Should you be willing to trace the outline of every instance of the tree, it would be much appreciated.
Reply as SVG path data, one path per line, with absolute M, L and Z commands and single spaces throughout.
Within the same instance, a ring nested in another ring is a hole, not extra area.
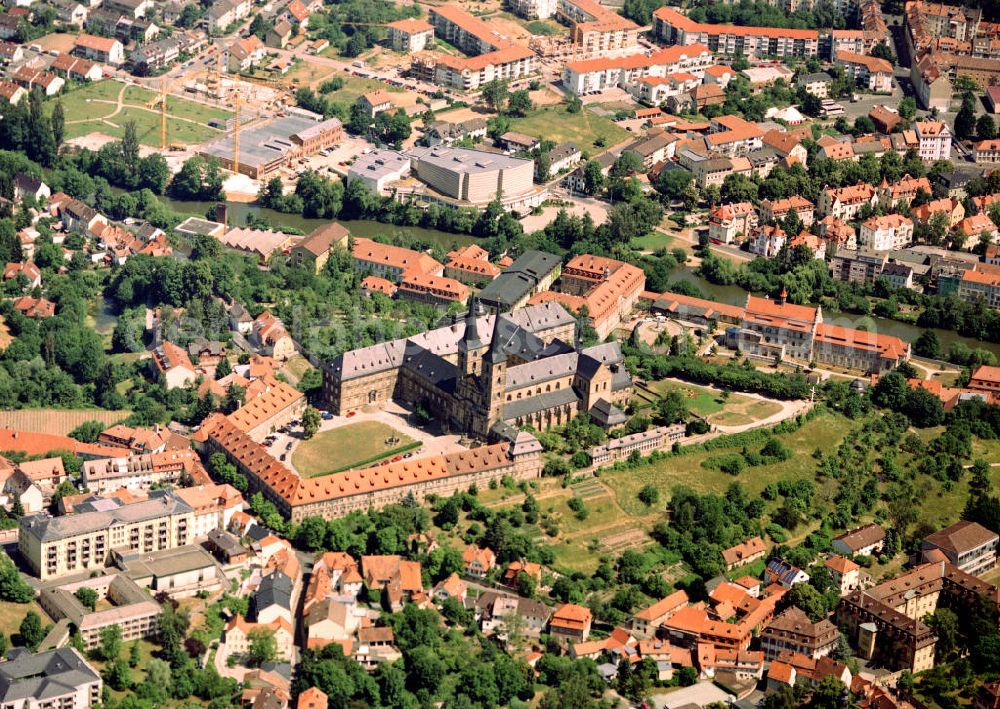
M 584 190 L 588 195 L 595 195 L 599 193 L 604 185 L 605 179 L 602 166 L 597 160 L 589 160 L 585 166 L 583 174 Z
M 128 664 L 130 668 L 136 668 L 139 664 L 141 660 L 141 654 L 138 641 L 134 641 L 130 647 Z
M 274 632 L 268 628 L 256 628 L 250 631 L 249 638 L 248 659 L 250 664 L 258 667 L 263 664 L 274 660 L 277 655 L 277 646 Z
M 961 107 L 955 118 L 955 134 L 960 139 L 966 139 L 970 138 L 974 135 L 976 127 L 975 102 L 974 96 L 971 92 L 967 92 L 963 96 Z
M 34 590 L 24 579 L 12 561 L 5 554 L 0 560 L 0 599 L 17 603 L 30 603 L 34 598 Z
M 232 367 L 228 358 L 222 358 L 216 367 L 214 374 L 214 379 L 219 380 L 232 373 Z
M 642 170 L 643 165 L 641 157 L 633 151 L 626 150 L 615 160 L 611 168 L 610 173 L 611 177 L 626 177 L 637 173 Z
M 508 111 L 511 115 L 519 116 L 523 117 L 528 113 L 533 110 L 534 106 L 528 90 L 523 89 L 512 92 L 509 97 L 507 105 Z
M 249 27 L 249 33 L 252 35 L 256 35 L 262 42 L 265 41 L 267 32 L 273 27 L 272 23 L 266 19 L 260 14 L 254 15 L 254 17 Z
M 494 79 L 482 85 L 481 92 L 481 96 L 483 100 L 495 113 L 501 113 L 508 100 L 508 81 L 500 79 Z
M 916 355 L 933 359 L 939 359 L 941 356 L 941 348 L 940 343 L 936 334 L 933 330 L 924 330 L 915 342 L 913 348 Z
M 582 112 L 583 108 L 583 104 L 581 98 L 575 94 L 572 94 L 567 100 L 566 109 L 567 113 L 574 114 L 578 114 Z
M 638 492 L 638 499 L 646 505 L 651 506 L 657 503 L 659 499 L 659 492 L 657 488 L 651 484 L 647 484 Z
M 9 641 L 6 635 L 2 632 L 0 632 L 0 657 L 6 657 L 10 646 Z
M 824 597 L 811 585 L 807 583 L 798 583 L 793 586 L 788 594 L 788 598 L 791 604 L 796 606 L 806 613 L 813 622 L 818 622 L 827 617 L 827 606 Z
M 685 192 L 692 184 L 694 180 L 694 176 L 690 171 L 679 169 L 662 169 L 659 173 L 654 184 L 655 189 L 666 197 L 671 200 L 679 200 L 684 196 Z
M 835 676 L 827 676 L 819 683 L 813 691 L 809 706 L 818 709 L 838 709 L 845 704 L 844 697 L 847 693 L 847 689 L 843 683 Z
M 894 63 L 895 59 L 893 52 L 886 42 L 882 40 L 872 47 L 871 56 L 879 58 Z
M 991 140 L 997 138 L 997 126 L 994 120 L 990 114 L 985 113 L 978 118 L 976 125 L 976 133 L 979 139 L 984 140 Z
M 939 663 L 944 660 L 957 648 L 960 631 L 959 618 L 955 612 L 947 608 L 939 607 L 934 613 L 928 614 L 924 617 L 924 621 L 930 629 L 934 632 L 937 639 L 935 650 Z
M 82 587 L 75 591 L 74 596 L 79 600 L 81 604 L 92 612 L 95 610 L 98 597 L 97 593 L 92 589 L 86 587 Z
M 101 630 L 100 637 L 100 652 L 105 661 L 113 661 L 119 658 L 122 646 L 122 635 L 120 626 L 116 625 L 112 625 Z
M 898 106 L 899 115 L 906 120 L 911 120 L 915 117 L 917 109 L 917 104 L 915 98 L 911 96 L 905 96 L 900 102 Z
M 50 120 L 53 139 L 57 150 L 61 146 L 64 137 L 65 117 L 63 103 L 59 100 L 53 109 Z
M 45 634 L 42 625 L 40 616 L 34 611 L 28 611 L 21 623 L 19 627 L 19 635 L 20 643 L 33 652 L 36 651 Z
M 321 418 L 319 412 L 311 406 L 307 406 L 302 416 L 303 435 L 307 439 L 311 439 L 319 430 L 321 422 Z

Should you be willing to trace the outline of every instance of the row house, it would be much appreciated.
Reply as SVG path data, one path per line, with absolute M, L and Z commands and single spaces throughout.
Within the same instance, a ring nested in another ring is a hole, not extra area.
M 488 53 L 466 58 L 442 54 L 428 55 L 420 55 L 414 59 L 414 70 L 421 78 L 434 84 L 464 91 L 472 91 L 493 80 L 516 81 L 532 75 L 537 69 L 537 58 L 534 52 L 526 46 L 512 45 Z
M 714 64 L 714 57 L 706 45 L 697 45 L 668 47 L 657 51 L 650 55 L 638 54 L 615 58 L 601 58 L 569 62 L 564 67 L 562 73 L 562 85 L 577 96 L 603 92 L 612 88 L 627 88 L 644 78 L 664 78 L 671 74 L 690 74 L 699 79 L 703 77 L 706 70 Z
M 788 29 L 699 23 L 689 18 L 673 7 L 662 7 L 653 12 L 653 31 L 658 38 L 671 45 L 688 45 L 697 43 L 706 45 L 715 53 L 733 56 L 739 55 L 752 60 L 773 57 L 798 57 L 819 56 L 821 52 L 820 32 L 814 30 Z

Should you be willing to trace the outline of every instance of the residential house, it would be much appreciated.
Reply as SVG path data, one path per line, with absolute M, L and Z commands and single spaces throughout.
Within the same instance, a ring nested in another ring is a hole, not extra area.
M 793 210 L 798 216 L 805 228 L 811 225 L 814 220 L 815 205 L 797 194 L 789 198 L 777 200 L 763 200 L 760 205 L 760 218 L 763 223 L 774 223 L 784 221 Z
M 841 596 L 845 595 L 860 587 L 861 583 L 860 574 L 861 567 L 853 561 L 845 557 L 837 555 L 834 555 L 824 561 L 824 565 L 828 570 L 833 580 L 835 586 L 839 591 Z
M 830 85 L 834 79 L 827 72 L 818 72 L 801 76 L 796 82 L 796 86 L 821 99 L 828 98 Z
M 649 639 L 655 637 L 660 626 L 672 615 L 688 604 L 688 596 L 684 590 L 679 590 L 634 614 L 630 621 L 630 628 L 633 635 L 641 639 Z
M 549 634 L 565 640 L 570 640 L 574 642 L 585 642 L 589 636 L 592 622 L 592 612 L 587 608 L 576 604 L 566 603 L 556 609 L 549 621 Z
M 265 44 L 270 47 L 282 49 L 288 44 L 293 34 L 293 26 L 286 20 L 281 20 L 269 27 L 265 34 Z
M 332 222 L 314 230 L 304 239 L 293 247 L 290 254 L 290 263 L 309 266 L 316 273 L 320 272 L 328 260 L 330 255 L 335 248 L 347 248 L 349 239 L 349 232 L 344 227 L 336 223 Z
M 253 66 L 259 64 L 266 55 L 266 48 L 262 41 L 255 34 L 248 37 L 234 40 L 229 46 L 227 54 L 226 64 L 228 71 L 236 73 L 249 70 Z
M 124 45 L 116 39 L 101 37 L 88 34 L 82 34 L 77 37 L 74 52 L 88 59 L 103 63 L 119 66 L 125 63 Z
M 168 341 L 164 341 L 152 353 L 152 361 L 155 373 L 160 377 L 167 389 L 183 387 L 193 384 L 197 376 L 195 368 L 184 349 Z
M 914 126 L 919 142 L 919 155 L 922 160 L 930 162 L 941 160 L 949 160 L 951 156 L 951 146 L 952 136 L 947 124 L 943 121 L 924 120 L 915 122 Z
M 358 105 L 372 118 L 383 112 L 392 110 L 395 107 L 391 96 L 388 91 L 380 89 L 375 91 L 369 92 L 361 95 L 357 100 Z
M 463 564 L 464 574 L 472 578 L 483 579 L 496 565 L 496 557 L 490 548 L 480 548 L 476 546 L 467 546 L 463 553 Z
M 42 282 L 40 269 L 31 261 L 17 262 L 7 263 L 4 268 L 3 277 L 4 280 L 13 280 L 22 277 L 26 280 L 26 289 L 32 289 L 40 287 Z
M 885 531 L 877 524 L 871 523 L 852 530 L 833 538 L 832 543 L 832 548 L 835 552 L 847 556 L 870 556 L 875 555 L 882 551 L 884 545 Z
M 786 235 L 783 229 L 778 226 L 769 225 L 760 226 L 752 233 L 750 241 L 749 251 L 758 256 L 765 258 L 769 258 L 774 256 L 779 252 L 786 242 Z
M 726 570 L 730 571 L 735 568 L 747 565 L 765 557 L 767 552 L 766 545 L 761 537 L 755 536 L 741 543 L 722 551 L 723 559 L 726 565 Z
M 889 214 L 884 216 L 873 216 L 864 221 L 861 225 L 858 238 L 859 245 L 876 251 L 897 250 L 904 248 L 913 241 L 913 223 L 909 218 L 896 214 Z
M 295 344 L 281 320 L 268 311 L 264 311 L 253 321 L 249 340 L 266 355 L 282 361 L 289 359 L 297 350 Z
M 791 564 L 779 559 L 772 559 L 768 564 L 765 570 L 765 580 L 769 583 L 778 583 L 786 588 L 790 588 L 795 584 L 808 582 L 809 576 L 806 572 Z
M 205 15 L 206 26 L 209 33 L 222 33 L 234 23 L 249 17 L 253 6 L 251 0 L 216 0 L 209 8 Z
M 752 232 L 758 223 L 756 210 L 752 202 L 741 202 L 716 206 L 709 215 L 709 239 L 716 243 L 728 244 L 741 241 L 744 237 Z
M 879 200 L 875 187 L 866 183 L 859 183 L 855 185 L 841 188 L 831 188 L 827 187 L 820 191 L 817 207 L 817 212 L 824 216 L 832 216 L 843 222 L 852 221 L 864 205 L 874 208 Z
M 842 51 L 837 51 L 835 64 L 844 68 L 845 74 L 853 78 L 859 86 L 863 86 L 875 93 L 891 93 L 893 89 L 893 66 L 889 61 L 868 55 Z

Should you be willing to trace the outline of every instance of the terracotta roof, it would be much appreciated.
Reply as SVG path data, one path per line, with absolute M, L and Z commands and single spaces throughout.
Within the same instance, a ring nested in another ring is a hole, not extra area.
M 879 525 L 871 523 L 847 532 L 836 537 L 832 541 L 841 541 L 851 549 L 855 553 L 860 550 L 882 541 L 885 537 L 885 533 Z
M 683 60 L 701 55 L 706 53 L 711 54 L 711 50 L 705 45 L 696 43 L 689 45 L 676 45 L 659 50 L 650 55 L 634 54 L 621 57 L 598 58 L 571 62 L 566 63 L 565 68 L 575 73 L 580 74 L 603 71 L 614 69 L 631 70 L 656 66 L 669 66 Z
M 372 275 L 367 275 L 359 284 L 360 289 L 369 291 L 381 293 L 390 297 L 394 296 L 398 289 L 397 285 L 387 279 Z
M 831 569 L 841 575 L 860 569 L 860 566 L 851 560 L 839 555 L 835 555 L 825 561 L 824 563 L 826 567 Z
M 328 696 L 321 690 L 316 687 L 310 687 L 299 695 L 295 709 L 327 709 L 328 705 Z
M 592 619 L 592 613 L 588 608 L 575 604 L 567 603 L 556 609 L 550 621 L 550 626 L 558 627 L 569 630 L 582 630 L 589 625 Z
M 107 38 L 86 34 L 81 34 L 76 39 L 76 46 L 104 53 L 106 54 L 111 52 L 115 45 L 120 45 L 119 41 L 113 38 Z
M 256 396 L 247 400 L 245 404 L 231 413 L 228 418 L 232 424 L 243 431 L 249 431 L 283 411 L 303 401 L 306 396 L 287 383 L 269 377 L 264 380 L 266 388 Z
M 182 348 L 168 341 L 164 341 L 152 354 L 152 358 L 157 369 L 162 372 L 166 372 L 174 369 L 178 367 L 182 367 L 193 371 L 194 367 L 186 351 Z
M 738 563 L 744 559 L 766 553 L 766 545 L 761 537 L 756 536 L 721 552 L 726 564 L 730 565 Z
M 795 684 L 794 679 L 795 670 L 792 666 L 782 662 L 776 661 L 772 661 L 767 674 L 768 681 L 773 681 L 778 682 L 792 686 Z
M 642 610 L 635 614 L 635 618 L 643 621 L 652 622 L 672 611 L 684 606 L 688 603 L 688 596 L 684 590 L 678 590 L 666 597 Z
M 909 344 L 894 336 L 847 328 L 826 323 L 820 323 L 816 329 L 815 342 L 844 346 L 869 351 L 878 351 L 882 357 L 892 360 L 898 360 L 908 356 L 910 349 Z
M 421 273 L 439 272 L 441 265 L 428 255 L 400 247 L 380 243 L 364 238 L 354 238 L 353 255 L 355 259 L 366 262 L 384 264 L 401 270 L 405 273 L 414 270 Z
M 867 55 L 844 51 L 838 51 L 836 57 L 837 61 L 865 66 L 870 73 L 882 73 L 893 74 L 893 69 L 892 64 L 887 60 Z
M 784 39 L 795 39 L 818 40 L 820 34 L 815 30 L 785 29 L 779 28 L 698 23 L 682 14 L 674 8 L 665 6 L 654 11 L 653 16 L 671 26 L 689 33 L 703 33 L 713 35 L 748 36 L 755 36 Z

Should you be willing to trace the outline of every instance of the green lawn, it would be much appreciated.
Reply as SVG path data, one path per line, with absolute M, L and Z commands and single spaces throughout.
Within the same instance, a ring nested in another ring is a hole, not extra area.
M 66 116 L 66 138 L 74 138 L 93 132 L 100 132 L 119 138 L 123 133 L 125 124 L 129 121 L 135 122 L 140 141 L 146 145 L 159 146 L 160 115 L 156 106 L 149 110 L 145 107 L 157 94 L 141 87 L 129 86 L 124 90 L 122 111 L 115 113 L 117 97 L 122 87 L 121 82 L 103 81 L 73 90 L 61 98 Z M 224 120 L 230 116 L 231 112 L 170 95 L 167 100 L 168 107 L 167 142 L 195 144 L 218 138 L 223 132 L 207 125 L 209 120 L 216 119 Z
M 345 469 L 379 457 L 384 457 L 414 442 L 412 438 L 383 423 L 373 421 L 350 424 L 320 433 L 295 447 L 292 457 L 293 466 L 302 476 L 311 477 L 323 475 L 335 470 Z M 387 443 L 393 436 L 396 440 Z
M 323 95 L 329 100 L 352 104 L 363 94 L 380 89 L 398 93 L 404 90 L 400 87 L 396 87 L 379 80 L 347 75 L 343 72 L 332 75 L 338 77 L 344 81 L 344 86 L 339 90 Z
M 568 113 L 563 105 L 552 105 L 539 108 L 522 118 L 511 119 L 511 130 L 529 135 L 554 141 L 558 143 L 573 142 L 582 150 L 593 152 L 595 140 L 599 137 L 604 139 L 605 147 L 611 147 L 626 140 L 629 136 L 628 132 L 611 121 L 585 110 L 576 114 Z
M 651 484 L 661 490 L 661 501 L 665 501 L 672 486 L 683 485 L 702 493 L 711 492 L 722 493 L 733 482 L 740 482 L 751 495 L 757 494 L 770 483 L 785 479 L 812 478 L 817 467 L 811 453 L 817 448 L 826 451 L 832 451 L 848 431 L 857 424 L 840 415 L 823 414 L 808 422 L 797 431 L 779 437 L 794 453 L 788 460 L 778 464 L 751 468 L 737 476 L 702 467 L 701 463 L 709 457 L 719 455 L 722 451 L 701 451 L 687 455 L 673 456 L 633 470 L 604 471 L 600 479 L 616 493 L 618 503 L 628 515 L 642 515 L 648 513 L 648 508 L 637 499 L 638 492 L 644 485 Z
M 119 93 L 123 85 L 121 82 L 105 80 L 94 83 L 85 84 L 66 93 L 57 99 L 62 102 L 67 121 L 81 120 L 102 117 L 112 112 Z M 55 105 L 56 101 L 51 101 L 47 104 L 51 107 Z
M 670 249 L 678 245 L 683 246 L 683 243 L 679 242 L 672 237 L 660 231 L 656 230 L 651 233 L 643 236 L 634 237 L 631 241 L 632 245 L 636 248 L 647 251 L 655 252 L 660 249 Z

